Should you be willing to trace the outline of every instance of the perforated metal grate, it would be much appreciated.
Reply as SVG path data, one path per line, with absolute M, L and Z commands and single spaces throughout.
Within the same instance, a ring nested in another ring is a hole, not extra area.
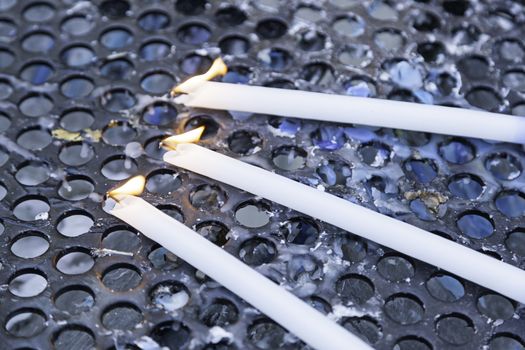
M 188 110 L 172 104 L 165 92 L 177 82 L 207 69 L 215 56 L 223 55 L 231 69 L 224 81 L 460 106 L 525 115 L 524 1 L 431 0 L 221 1 L 191 0 L 22 1 L 0 0 L 0 264 L 0 349 L 155 349 L 162 345 L 171 349 L 303 349 L 304 344 L 210 279 L 101 210 L 104 191 L 131 175 L 148 175 L 146 199 L 198 231 L 234 255 L 319 308 L 378 349 L 525 349 L 525 307 L 449 274 L 282 207 L 205 178 L 163 164 L 158 144 L 165 135 L 203 125 L 207 128 L 202 144 L 410 223 L 525 269 L 525 203 L 522 146 L 368 127 L 334 125 L 206 110 Z

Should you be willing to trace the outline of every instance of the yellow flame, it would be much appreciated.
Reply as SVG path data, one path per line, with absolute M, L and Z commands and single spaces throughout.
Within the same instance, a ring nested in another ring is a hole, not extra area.
M 108 196 L 118 200 L 118 196 L 123 195 L 133 195 L 137 196 L 141 194 L 144 190 L 146 179 L 143 175 L 140 175 L 133 177 L 119 187 L 107 192 Z
M 167 148 L 171 149 L 175 149 L 178 144 L 190 143 L 194 143 L 200 140 L 205 129 L 204 125 L 199 127 L 178 135 L 171 136 L 161 141 L 161 145 Z
M 209 70 L 205 74 L 195 76 L 182 83 L 175 87 L 171 90 L 171 94 L 174 95 L 181 93 L 188 93 L 196 88 L 205 81 L 209 81 L 217 76 L 222 76 L 226 74 L 228 70 L 228 68 L 220 56 L 213 63 Z

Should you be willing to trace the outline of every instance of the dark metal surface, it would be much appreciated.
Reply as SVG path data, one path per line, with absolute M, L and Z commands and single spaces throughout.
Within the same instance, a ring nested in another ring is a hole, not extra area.
M 443 104 L 525 115 L 524 27 L 525 7 L 522 1 L 403 0 L 259 1 L 44 1 L 0 0 L 0 223 L 0 349 L 158 349 L 301 349 L 303 344 L 231 293 L 101 210 L 102 194 L 121 180 L 137 173 L 148 175 L 148 190 L 143 197 L 195 228 L 255 268 L 333 317 L 378 349 L 525 349 L 525 307 L 429 266 L 282 207 L 205 178 L 163 165 L 157 145 L 162 136 L 204 124 L 208 129 L 202 144 L 421 227 L 525 269 L 525 203 L 522 146 L 383 129 L 323 124 L 205 110 L 189 110 L 172 105 L 166 93 L 171 85 L 203 70 L 221 53 L 231 69 L 226 81 Z

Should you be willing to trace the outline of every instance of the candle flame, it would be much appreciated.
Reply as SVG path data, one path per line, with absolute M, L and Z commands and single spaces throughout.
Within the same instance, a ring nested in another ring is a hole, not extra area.
M 174 95 L 181 93 L 189 93 L 195 89 L 204 82 L 212 79 L 218 76 L 222 76 L 226 74 L 228 70 L 228 68 L 220 56 L 213 63 L 209 70 L 205 74 L 195 76 L 189 79 L 175 87 L 171 90 L 171 94 Z
M 137 196 L 141 194 L 144 190 L 146 179 L 143 175 L 140 175 L 133 177 L 127 181 L 122 185 L 112 190 L 107 192 L 107 195 L 118 201 L 120 196 L 125 195 L 133 195 Z
M 187 143 L 193 143 L 198 142 L 201 138 L 205 129 L 204 125 L 199 127 L 178 135 L 171 136 L 161 141 L 161 145 L 172 150 L 176 149 L 176 145 Z

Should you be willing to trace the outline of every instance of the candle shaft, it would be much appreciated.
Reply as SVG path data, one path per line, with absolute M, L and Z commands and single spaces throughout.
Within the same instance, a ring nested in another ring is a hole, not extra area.
M 401 221 L 386 216 L 343 199 L 257 167 L 193 144 L 180 144 L 176 150 L 164 154 L 164 161 L 241 189 L 326 222 L 350 232 L 450 272 L 520 302 L 525 304 L 525 271 L 476 251 Z
M 109 212 L 124 221 L 207 275 L 251 304 L 311 346 L 319 350 L 373 350 L 370 346 L 318 311 L 217 246 L 183 224 L 159 210 L 141 198 L 133 196 L 126 196 Z
M 176 101 L 190 107 L 194 107 L 255 113 L 305 119 L 310 119 L 330 122 L 359 124 L 442 134 L 516 143 L 525 143 L 525 118 L 516 116 L 464 109 L 387 100 L 367 98 L 283 89 L 214 82 L 208 81 L 191 90 L 188 94 L 177 97 Z

